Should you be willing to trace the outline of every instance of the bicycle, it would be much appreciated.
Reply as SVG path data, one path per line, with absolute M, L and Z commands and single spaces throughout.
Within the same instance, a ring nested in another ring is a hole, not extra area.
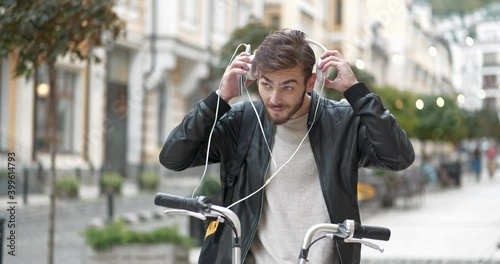
M 216 221 L 227 224 L 231 227 L 233 240 L 232 247 L 232 264 L 241 264 L 241 249 L 240 245 L 241 231 L 241 226 L 239 218 L 234 212 L 227 208 L 212 204 L 205 196 L 200 196 L 193 198 L 188 198 L 180 196 L 163 193 L 157 193 L 154 200 L 155 205 L 161 206 L 174 209 L 165 210 L 165 214 L 174 214 L 191 216 L 203 220 Z M 362 239 L 389 240 L 391 233 L 389 229 L 384 227 L 362 225 L 352 220 L 345 220 L 344 223 L 335 224 L 329 223 L 322 223 L 311 226 L 306 233 L 300 251 L 298 264 L 306 264 L 310 247 L 319 239 L 312 241 L 313 236 L 320 232 L 327 232 L 322 238 L 327 237 L 333 239 L 338 239 L 342 240 L 346 243 L 359 243 L 377 250 L 383 253 L 384 249 L 373 243 Z

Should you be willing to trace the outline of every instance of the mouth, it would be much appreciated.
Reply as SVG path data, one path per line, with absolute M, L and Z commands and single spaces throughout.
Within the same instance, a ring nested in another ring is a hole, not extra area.
M 274 112 L 282 112 L 287 108 L 284 106 L 269 106 L 269 109 L 273 111 Z

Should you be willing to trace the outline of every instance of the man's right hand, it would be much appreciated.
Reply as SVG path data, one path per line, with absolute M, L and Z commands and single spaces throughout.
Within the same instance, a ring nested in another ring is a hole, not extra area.
M 224 101 L 229 102 L 233 98 L 239 95 L 239 77 L 245 75 L 250 69 L 247 64 L 253 63 L 249 53 L 243 52 L 236 56 L 230 65 L 226 68 L 225 72 L 222 77 L 221 82 L 220 88 L 219 95 Z M 254 80 L 248 80 L 246 83 L 247 86 L 251 84 Z

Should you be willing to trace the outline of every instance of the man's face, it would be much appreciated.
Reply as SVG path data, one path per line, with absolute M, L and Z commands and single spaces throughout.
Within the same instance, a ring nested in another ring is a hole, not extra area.
M 310 103 L 310 96 L 305 93 L 313 90 L 314 78 L 312 77 L 308 80 L 307 85 L 304 85 L 304 77 L 300 66 L 295 66 L 297 67 L 270 73 L 261 74 L 258 83 L 260 97 L 265 107 L 267 116 L 272 123 L 277 124 L 281 124 L 285 123 L 290 119 L 302 116 L 308 112 Z

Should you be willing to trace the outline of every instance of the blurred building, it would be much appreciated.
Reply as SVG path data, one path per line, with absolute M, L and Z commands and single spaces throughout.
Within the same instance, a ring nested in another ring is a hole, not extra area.
M 285 1 L 281 0 L 265 0 L 264 22 L 269 25 L 274 25 L 280 28 L 298 28 L 307 33 L 309 37 L 322 43 L 330 49 L 338 49 L 351 64 L 372 74 L 377 85 L 388 85 L 399 89 L 422 94 L 451 94 L 455 92 L 451 81 L 452 73 L 452 64 L 451 55 L 447 41 L 435 33 L 430 6 L 425 1 L 407 0 L 390 1 L 376 0 L 367 1 L 363 0 L 346 1 L 342 0 L 326 0 L 322 1 L 306 0 Z
M 453 71 L 454 77 L 454 83 L 460 93 L 464 95 L 464 100 L 463 107 L 472 110 L 476 110 L 485 107 L 496 110 L 500 115 L 500 3 L 494 3 L 486 7 L 461 17 L 457 16 L 452 16 L 439 21 L 439 31 L 443 32 L 444 37 L 450 42 L 453 53 L 454 67 Z
M 168 0 L 124 0 L 116 2 L 115 12 L 128 23 L 126 38 L 92 51 L 102 58 L 102 63 L 74 62 L 62 57 L 57 61 L 58 101 L 58 140 L 59 148 L 56 161 L 59 175 L 76 174 L 84 181 L 94 183 L 101 171 L 119 171 L 133 182 L 141 170 L 158 166 L 158 153 L 168 133 L 197 100 L 203 98 L 214 88 L 203 82 L 208 78 L 210 66 L 218 64 L 218 52 L 235 28 L 245 25 L 251 17 L 262 18 L 264 1 L 242 0 Z M 47 186 L 44 171 L 50 166 L 46 100 L 49 89 L 46 69 L 42 66 L 34 78 L 15 78 L 12 73 L 16 62 L 14 55 L 0 60 L 0 161 L 5 161 L 9 152 L 15 152 L 18 173 L 22 174 L 26 171 L 30 176 L 30 184 Z

